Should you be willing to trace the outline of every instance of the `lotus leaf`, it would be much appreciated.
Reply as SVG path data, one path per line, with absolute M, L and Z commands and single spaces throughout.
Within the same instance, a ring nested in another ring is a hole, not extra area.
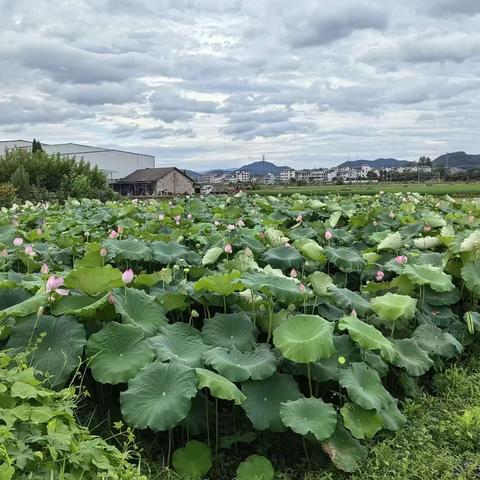
M 413 338 L 423 350 L 432 355 L 438 355 L 450 358 L 463 351 L 463 347 L 454 336 L 447 332 L 442 331 L 442 330 L 434 325 L 428 324 L 423 324 L 416 328 L 416 329 L 413 333 Z
M 409 321 L 413 316 L 414 318 L 417 300 L 409 296 L 389 293 L 374 298 L 370 301 L 372 310 L 384 320 L 390 322 L 395 322 L 397 319 L 402 318 Z
M 200 368 L 195 368 L 198 380 L 198 388 L 203 388 L 205 387 L 209 389 L 212 396 L 229 401 L 233 401 L 237 405 L 241 405 L 246 399 L 245 395 L 237 388 L 235 384 L 230 381 L 226 378 L 216 373 L 206 369 Z
M 366 315 L 370 308 L 370 303 L 363 297 L 359 294 L 346 288 L 340 288 L 333 285 L 328 286 L 328 292 L 331 298 L 336 305 L 350 311 L 353 309 L 361 316 Z
M 226 296 L 230 295 L 236 291 L 240 291 L 244 288 L 240 279 L 241 275 L 239 271 L 234 270 L 234 271 L 224 274 L 216 274 L 203 277 L 194 284 L 194 289 L 198 291 L 203 290 L 216 293 L 220 295 Z
M 299 238 L 294 242 L 293 246 L 307 258 L 311 260 L 318 261 L 324 260 L 323 248 L 318 244 L 315 240 L 307 238 Z
M 133 240 L 122 240 L 116 239 L 114 240 L 107 240 L 103 242 L 103 247 L 107 249 L 108 253 L 111 258 L 135 261 L 143 260 L 148 262 L 151 258 L 151 250 L 143 241 Z
M 317 271 L 309 275 L 309 279 L 312 285 L 313 289 L 317 295 L 326 295 L 329 287 L 333 283 L 332 278 L 328 275 L 322 272 Z
M 383 425 L 383 418 L 376 410 L 366 410 L 359 406 L 351 403 L 346 403 L 341 409 L 341 413 L 345 426 L 355 438 L 360 439 L 371 438 L 379 431 L 380 431 Z
M 179 243 L 173 242 L 167 243 L 159 241 L 152 243 L 151 248 L 153 260 L 163 265 L 169 265 L 178 263 L 181 259 L 190 265 L 198 265 L 201 261 L 200 255 L 188 249 Z
M 270 461 L 265 457 L 257 455 L 251 455 L 243 462 L 239 466 L 237 470 L 237 480 L 273 480 L 275 472 L 273 467 Z
M 205 265 L 203 266 L 214 264 L 218 259 L 224 252 L 224 250 L 220 247 L 213 247 L 209 249 L 208 249 L 206 253 L 204 255 L 202 259 L 202 265 Z
M 404 270 L 404 274 L 415 284 L 420 285 L 429 285 L 435 292 L 447 292 L 452 290 L 454 286 L 451 280 L 451 276 L 443 272 L 442 267 L 435 267 L 428 265 L 407 265 Z
M 398 231 L 394 233 L 390 233 L 384 238 L 380 242 L 377 247 L 377 251 L 386 250 L 393 250 L 395 251 L 399 249 L 403 246 L 403 243 L 401 235 Z
M 469 262 L 464 265 L 461 271 L 461 276 L 465 283 L 465 285 L 468 289 L 476 298 L 480 297 L 480 261 L 475 261 L 473 262 Z
M 196 440 L 191 440 L 183 447 L 176 450 L 173 455 L 172 462 L 174 468 L 184 479 L 193 480 L 201 480 L 208 472 L 212 466 L 212 456 L 210 450 L 207 445 Z
M 103 267 L 85 268 L 72 269 L 65 279 L 65 286 L 72 289 L 77 289 L 86 295 L 92 296 L 101 293 L 123 286 L 122 275 L 121 271 L 108 265 Z
M 354 250 L 347 248 L 343 247 L 335 248 L 329 246 L 324 249 L 327 259 L 341 270 L 348 273 L 353 272 L 359 272 L 364 268 L 365 262 L 363 258 Z
M 245 273 L 242 278 L 242 282 L 246 287 L 263 293 L 274 298 L 277 301 L 287 303 L 294 303 L 304 297 L 294 279 L 285 277 L 281 277 L 256 273 L 254 274 Z
M 273 267 L 278 268 L 283 270 L 295 268 L 297 269 L 301 267 L 302 263 L 304 262 L 304 258 L 300 255 L 294 247 L 288 246 L 278 246 L 265 251 L 262 255 L 261 260 Z

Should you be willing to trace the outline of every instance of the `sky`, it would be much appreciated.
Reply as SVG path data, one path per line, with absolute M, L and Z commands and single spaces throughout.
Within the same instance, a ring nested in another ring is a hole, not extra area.
M 231 168 L 262 159 L 297 168 L 331 167 L 346 160 L 388 157 L 409 160 L 461 150 L 480 155 L 480 0 L 73 0 L 0 0 L 0 140 L 37 138 L 46 143 L 75 142 L 154 154 L 158 166 L 171 165 L 201 171 L 213 168 Z

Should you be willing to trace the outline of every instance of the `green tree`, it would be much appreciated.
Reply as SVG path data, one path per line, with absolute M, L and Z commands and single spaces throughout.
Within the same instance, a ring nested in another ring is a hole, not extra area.
M 43 151 L 43 149 L 41 145 L 40 141 L 39 141 L 34 138 L 32 144 L 32 153 L 34 153 Z
M 9 183 L 15 188 L 19 197 L 23 199 L 27 199 L 30 191 L 30 181 L 29 174 L 24 167 L 20 164 L 12 175 L 11 175 Z

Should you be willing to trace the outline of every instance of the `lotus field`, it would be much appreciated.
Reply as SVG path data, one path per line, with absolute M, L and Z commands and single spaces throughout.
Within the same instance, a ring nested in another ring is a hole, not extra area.
M 70 201 L 65 205 L 27 205 L 0 211 L 0 319 L 2 348 L 28 352 L 29 363 L 43 376 L 44 383 L 55 390 L 68 385 L 85 385 L 92 395 L 111 419 L 136 428 L 140 437 L 152 439 L 181 478 L 200 479 L 214 472 L 219 457 L 230 448 L 236 459 L 236 478 L 271 480 L 278 460 L 268 445 L 281 443 L 295 446 L 294 461 L 303 460 L 315 449 L 337 468 L 351 473 L 368 453 L 364 442 L 380 432 L 400 430 L 406 421 L 400 402 L 422 383 L 422 376 L 430 375 L 458 356 L 480 330 L 480 316 L 477 312 L 480 293 L 480 202 L 406 194 L 340 197 L 263 197 L 241 194 L 231 197 L 186 198 L 171 201 L 125 202 Z M 19 434 L 24 417 L 6 422 L 13 434 Z M 3 405 L 0 387 L 0 420 L 13 405 Z

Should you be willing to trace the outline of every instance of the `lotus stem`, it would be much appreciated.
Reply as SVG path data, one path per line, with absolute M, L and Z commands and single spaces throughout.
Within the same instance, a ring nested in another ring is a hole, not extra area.
M 168 448 L 166 465 L 168 466 L 170 463 L 171 452 L 172 446 L 172 429 L 169 429 L 168 432 Z
M 218 398 L 215 398 L 215 461 L 217 464 L 218 460 L 218 456 L 219 436 L 219 431 L 218 410 Z
M 269 301 L 269 324 L 267 338 L 267 343 L 271 342 L 270 341 L 273 319 L 273 315 L 272 300 L 269 296 L 270 303 Z
M 207 438 L 207 443 L 210 449 L 211 447 L 210 437 L 209 412 L 208 393 L 208 392 L 205 393 L 206 407 L 206 418 Z
M 227 296 L 223 295 L 223 299 L 224 313 L 226 314 L 227 312 L 226 297 Z
M 232 408 L 233 425 L 234 441 L 235 453 L 238 457 L 238 452 L 237 433 L 236 422 L 235 407 L 235 403 L 233 403 Z
M 302 441 L 305 454 L 307 461 L 308 467 L 310 470 L 311 466 L 310 460 L 306 444 L 305 436 L 302 436 Z
M 308 362 L 307 365 L 307 371 L 308 381 L 309 387 L 310 397 L 313 397 L 313 391 L 311 377 L 310 362 Z

